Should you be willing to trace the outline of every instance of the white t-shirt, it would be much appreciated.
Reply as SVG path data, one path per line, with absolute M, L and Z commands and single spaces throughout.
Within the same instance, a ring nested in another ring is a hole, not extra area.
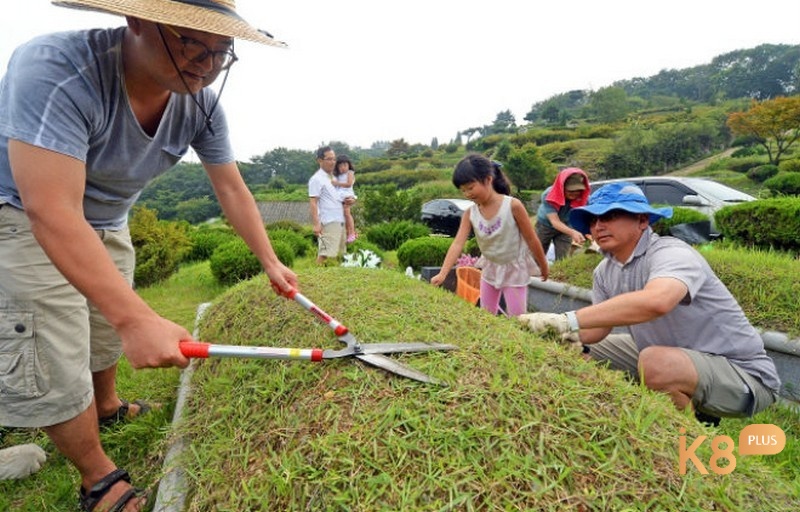
M 317 198 L 317 206 L 320 223 L 324 225 L 333 222 L 344 223 L 344 211 L 342 201 L 335 187 L 331 182 L 331 175 L 320 168 L 310 179 L 308 184 L 309 196 Z

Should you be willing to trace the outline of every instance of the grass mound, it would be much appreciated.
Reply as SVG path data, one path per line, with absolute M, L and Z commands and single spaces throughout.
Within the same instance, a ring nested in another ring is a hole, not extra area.
M 580 359 L 577 354 L 523 330 L 515 321 L 490 315 L 449 293 L 395 272 L 349 268 L 321 268 L 304 271 L 300 291 L 347 326 L 363 342 L 437 341 L 459 345 L 459 351 L 390 356 L 449 383 L 448 387 L 429 386 L 395 376 L 352 359 L 318 362 L 215 359 L 199 363 L 181 432 L 191 444 L 182 462 L 192 480 L 189 510 L 425 510 L 713 510 L 788 510 L 798 494 L 756 457 L 740 457 L 734 472 L 724 477 L 701 475 L 690 465 L 687 475 L 679 474 L 678 442 L 682 426 L 690 442 L 700 435 L 715 435 L 686 415 L 676 412 L 667 398 L 626 382 L 621 375 Z M 296 303 L 275 296 L 263 276 L 229 289 L 206 313 L 201 331 L 203 341 L 225 344 L 336 348 L 341 346 L 331 331 Z M 712 451 L 700 449 L 697 457 L 707 462 Z

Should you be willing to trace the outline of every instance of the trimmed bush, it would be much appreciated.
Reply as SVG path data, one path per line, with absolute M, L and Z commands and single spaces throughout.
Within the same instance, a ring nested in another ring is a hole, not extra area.
M 673 216 L 669 219 L 664 218 L 652 225 L 653 231 L 660 235 L 670 235 L 670 228 L 678 224 L 691 223 L 706 220 L 710 220 L 707 216 L 697 210 L 681 207 L 673 207 Z
M 794 197 L 784 197 L 759 200 L 726 207 L 718 211 L 715 215 L 716 225 L 725 238 L 750 246 L 796 251 L 800 250 L 800 198 Z
M 792 195 L 800 195 L 800 173 L 793 173 L 780 174 L 768 179 L 763 183 L 764 187 L 770 190 L 773 194 Z
M 785 172 L 800 173 L 800 158 L 797 158 L 789 160 L 785 160 L 780 163 L 778 167 L 781 172 Z
M 213 229 L 202 228 L 189 231 L 189 238 L 192 245 L 190 250 L 186 256 L 184 261 L 203 261 L 209 259 L 217 247 L 221 244 L 235 239 L 237 235 L 231 231 L 223 229 L 211 228 Z
M 228 242 L 221 244 L 212 254 L 210 258 L 210 268 L 213 275 L 219 282 L 225 285 L 232 285 L 240 281 L 251 278 L 263 271 L 260 263 L 256 257 L 242 239 L 237 238 Z
M 292 248 L 293 254 L 299 257 L 305 256 L 311 252 L 313 245 L 311 241 L 305 237 L 300 232 L 288 229 L 273 229 L 268 232 L 273 247 L 278 240 L 284 242 Z
M 779 170 L 777 166 L 770 164 L 766 164 L 764 165 L 756 166 L 747 171 L 747 177 L 759 183 L 762 183 L 768 179 L 778 174 Z
M 241 238 L 237 238 L 219 246 L 210 257 L 210 269 L 217 281 L 225 285 L 232 285 L 240 281 L 249 279 L 263 272 L 260 262 Z M 293 248 L 286 242 L 276 239 L 272 244 L 274 250 L 280 261 L 287 266 L 292 266 L 294 259 Z
M 432 237 L 418 238 L 407 241 L 400 246 L 397 251 L 397 257 L 400 268 L 405 268 L 411 266 L 415 271 L 419 271 L 423 266 L 440 266 L 444 260 L 446 253 L 454 239 L 447 237 Z
M 165 279 L 177 271 L 179 265 L 191 247 L 191 242 L 187 233 L 189 224 L 158 220 L 156 211 L 141 207 L 136 207 L 129 224 L 132 244 L 136 252 L 136 264 L 134 272 L 134 282 L 136 286 L 149 286 Z
M 365 235 L 368 240 L 376 244 L 382 249 L 390 251 L 395 250 L 406 241 L 416 238 L 426 237 L 431 234 L 430 228 L 423 224 L 406 220 L 376 224 L 367 229 Z
M 731 170 L 742 173 L 746 173 L 752 168 L 766 163 L 766 159 L 761 157 L 753 156 L 742 158 L 734 158 L 726 159 L 725 162 L 726 167 Z

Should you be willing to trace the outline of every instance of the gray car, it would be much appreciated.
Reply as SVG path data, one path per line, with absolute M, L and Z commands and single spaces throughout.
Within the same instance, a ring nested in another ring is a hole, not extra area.
M 711 235 L 717 237 L 719 233 L 714 224 L 714 213 L 725 206 L 756 200 L 755 197 L 730 187 L 705 178 L 685 177 L 657 176 L 659 177 L 635 177 L 619 179 L 595 181 L 590 184 L 593 192 L 606 184 L 621 181 L 633 183 L 641 188 L 651 204 L 658 204 L 676 207 L 683 207 L 699 211 L 708 217 L 711 222 Z

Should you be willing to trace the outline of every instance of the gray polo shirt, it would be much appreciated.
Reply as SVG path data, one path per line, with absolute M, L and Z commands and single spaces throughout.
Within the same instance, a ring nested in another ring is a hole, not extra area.
M 766 354 L 761 337 L 748 320 L 734 297 L 714 273 L 704 258 L 688 244 L 674 237 L 660 237 L 648 228 L 639 241 L 630 260 L 622 265 L 609 255 L 594 269 L 592 299 L 595 304 L 624 293 L 641 290 L 652 279 L 665 277 L 678 279 L 688 287 L 688 295 L 668 314 L 649 322 L 628 326 L 639 350 L 655 345 L 685 348 L 725 357 L 748 373 L 758 378 L 764 385 L 777 392 L 781 385 L 773 360 Z
M 56 33 L 38 37 L 18 48 L 14 53 L 0 84 L 0 202 L 22 208 L 18 190 L 12 178 L 8 155 L 8 139 L 14 139 L 76 158 L 86 164 L 86 186 L 84 196 L 84 212 L 87 220 L 95 229 L 118 229 L 126 225 L 128 212 L 147 183 L 176 164 L 191 146 L 204 163 L 220 164 L 234 161 L 224 114 L 219 105 L 213 115 L 214 136 L 205 126 L 205 119 L 188 94 L 171 94 L 157 132 L 152 137 L 144 132 L 134 116 L 125 88 L 121 51 L 124 27 Z M 209 112 L 217 96 L 207 87 L 195 96 L 205 110 Z

